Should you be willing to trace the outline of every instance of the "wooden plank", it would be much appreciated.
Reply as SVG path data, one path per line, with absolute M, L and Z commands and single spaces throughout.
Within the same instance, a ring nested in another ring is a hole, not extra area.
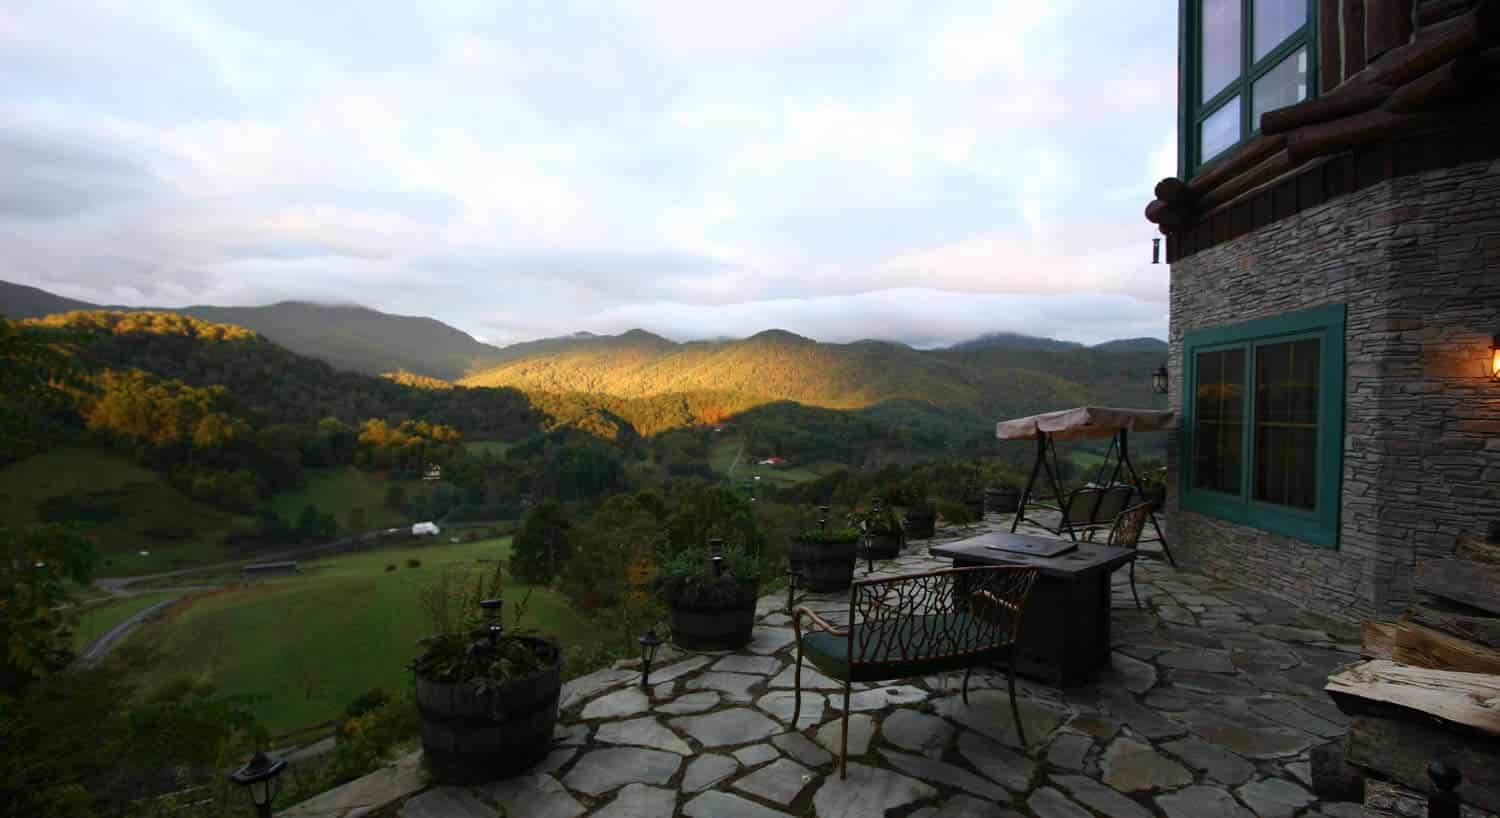
M 1408 42 L 1412 35 L 1412 0 L 1366 0 L 1366 28 L 1365 35 L 1367 60 L 1373 62 L 1381 55 Z
M 1328 95 L 1267 112 L 1261 116 L 1261 129 L 1264 134 L 1286 133 L 1301 127 L 1341 118 L 1375 108 L 1385 101 L 1393 90 L 1391 86 L 1359 81 L 1344 85 Z
M 1194 196 L 1200 196 L 1224 182 L 1257 165 L 1265 159 L 1283 149 L 1287 143 L 1285 135 L 1263 135 L 1256 138 L 1186 183 L 1190 194 Z
M 1447 731 L 1430 723 L 1356 715 L 1351 721 L 1347 737 L 1346 761 L 1422 792 L 1431 788 L 1426 771 L 1429 763 L 1440 756 L 1458 766 L 1463 779 L 1458 792 L 1464 803 L 1491 811 L 1500 810 L 1500 742 Z
M 1383 104 L 1384 109 L 1398 113 L 1410 112 L 1439 105 L 1464 94 L 1470 89 L 1483 84 L 1485 70 L 1476 56 L 1462 55 L 1432 71 L 1417 78 L 1395 90 Z
M 1384 715 L 1396 711 L 1424 714 L 1491 736 L 1500 736 L 1500 676 L 1403 666 L 1389 660 L 1371 660 L 1351 666 L 1329 677 L 1325 690 L 1343 712 L 1353 715 Z
M 1471 560 L 1450 559 L 1446 560 L 1431 560 L 1418 563 L 1414 576 L 1414 586 L 1417 591 L 1457 602 L 1492 613 L 1500 613 L 1500 565 L 1491 565 Z
M 1450 123 L 1452 116 L 1430 112 L 1397 114 L 1377 109 L 1347 117 L 1301 128 L 1287 135 L 1287 152 L 1295 162 L 1336 153 L 1369 143 Z M 1380 162 L 1370 178 L 1382 180 L 1390 177 L 1385 155 L 1376 153 L 1369 158 Z
M 1500 24 L 1500 4 L 1492 1 L 1461 15 L 1434 25 L 1425 31 L 1422 37 L 1388 52 L 1378 65 L 1372 66 L 1366 80 L 1393 86 L 1404 85 L 1466 52 L 1481 46 Z
M 1396 637 L 1397 623 L 1390 623 L 1367 620 L 1362 623 L 1361 630 L 1361 655 L 1368 659 L 1391 659 L 1396 645 Z
M 1454 556 L 1460 559 L 1496 565 L 1500 565 L 1500 543 L 1489 543 L 1478 535 L 1465 531 L 1458 535 Z
M 1325 95 L 1343 82 L 1342 57 L 1340 46 L 1339 11 L 1339 0 L 1318 0 L 1318 62 L 1319 84 L 1321 93 Z
M 1364 40 L 1364 12 L 1365 0 L 1342 0 L 1343 46 L 1342 74 L 1346 81 L 1363 70 L 1366 64 Z
M 1396 627 L 1394 651 L 1389 658 L 1400 664 L 1412 666 L 1471 673 L 1500 674 L 1500 652 L 1490 648 L 1414 623 L 1402 622 Z
M 1272 155 L 1257 165 L 1228 180 L 1203 194 L 1198 201 L 1198 207 L 1206 211 L 1231 201 L 1249 191 L 1271 182 L 1292 171 L 1296 166 L 1287 151 L 1283 150 Z
M 1451 611 L 1435 605 L 1417 605 L 1408 611 L 1406 617 L 1409 621 L 1491 648 L 1500 649 L 1500 618 L 1474 615 L 1468 613 Z
M 1415 13 L 1416 26 L 1423 28 L 1459 15 L 1469 10 L 1474 4 L 1474 0 L 1430 0 L 1419 3 Z

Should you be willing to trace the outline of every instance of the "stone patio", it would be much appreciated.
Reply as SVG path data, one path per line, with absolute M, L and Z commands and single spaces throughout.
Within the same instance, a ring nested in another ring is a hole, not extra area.
M 761 599 L 754 641 L 744 651 L 713 654 L 667 653 L 644 692 L 628 662 L 566 684 L 555 751 L 527 776 L 477 787 L 426 787 L 410 756 L 397 766 L 339 788 L 283 813 L 300 818 L 371 815 L 410 818 L 618 818 L 668 816 L 695 818 L 864 818 L 883 815 L 918 818 L 1290 816 L 1359 816 L 1360 805 L 1320 803 L 1310 790 L 1308 748 L 1342 734 L 1346 720 L 1320 690 L 1333 668 L 1358 658 L 1354 627 L 1315 618 L 1283 603 L 1146 558 L 1139 562 L 1137 580 L 1144 609 L 1136 610 L 1123 570 L 1114 577 L 1114 667 L 1088 686 L 1060 690 L 1022 679 L 1019 692 L 1028 748 L 1016 741 L 1002 674 L 974 673 L 968 706 L 958 696 L 959 673 L 855 686 L 850 708 L 848 780 L 837 775 L 841 695 L 836 684 L 805 666 L 802 723 L 791 729 L 791 668 L 795 655 L 784 593 Z M 875 564 L 880 576 L 946 567 L 925 554 L 930 541 L 919 541 L 896 559 Z M 838 622 L 847 616 L 848 594 L 806 595 L 798 600 Z M 938 542 L 982 533 L 981 525 L 964 532 L 941 532 Z

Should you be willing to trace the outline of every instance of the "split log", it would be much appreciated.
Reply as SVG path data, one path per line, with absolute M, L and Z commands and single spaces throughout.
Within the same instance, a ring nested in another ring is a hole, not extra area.
M 1454 637 L 1419 624 L 1403 622 L 1396 626 L 1394 650 L 1390 657 L 1396 663 L 1410 666 L 1469 673 L 1500 674 L 1500 652 L 1466 640 Z
M 1359 716 L 1352 719 L 1347 736 L 1346 759 L 1348 763 L 1377 773 L 1421 792 L 1427 792 L 1431 787 L 1426 768 L 1438 756 L 1457 765 L 1463 777 L 1458 793 L 1464 803 L 1491 811 L 1500 810 L 1500 742 L 1444 730 L 1436 725 L 1416 720 L 1386 719 L 1368 716 Z
M 1396 113 L 1413 112 L 1461 95 L 1482 81 L 1486 69 L 1477 57 L 1466 53 L 1395 90 L 1383 104 L 1383 109 Z
M 1339 45 L 1341 37 L 1339 23 L 1339 0 L 1317 0 L 1317 33 L 1318 37 L 1317 50 L 1319 84 L 1320 94 L 1326 95 L 1343 82 L 1342 65 L 1342 56 Z
M 1292 159 L 1299 162 L 1344 151 L 1361 144 L 1440 126 L 1450 120 L 1445 115 L 1428 112 L 1398 114 L 1379 109 L 1342 119 L 1302 128 L 1287 135 L 1287 149 Z
M 1361 656 L 1368 659 L 1391 659 L 1396 645 L 1396 637 L 1397 623 L 1389 623 L 1366 620 L 1361 624 Z
M 1417 40 L 1388 52 L 1378 64 L 1373 64 L 1364 80 L 1392 86 L 1404 85 L 1468 51 L 1477 49 L 1490 37 L 1494 36 L 1500 14 L 1495 8 L 1500 5 L 1494 0 L 1490 0 L 1466 13 L 1430 27 Z
M 1408 42 L 1412 34 L 1412 0 L 1366 0 L 1365 38 L 1367 60 L 1373 61 L 1383 54 Z
M 1390 86 L 1362 81 L 1353 81 L 1342 86 L 1327 96 L 1312 99 L 1262 114 L 1260 125 L 1263 134 L 1286 133 L 1305 126 L 1330 121 L 1376 108 L 1386 100 L 1393 90 Z
M 1417 27 L 1421 29 L 1452 18 L 1469 10 L 1474 4 L 1474 0 L 1430 0 L 1418 4 L 1415 14 L 1415 20 Z
M 1154 189 L 1154 193 L 1157 199 L 1170 204 L 1176 204 L 1190 200 L 1191 196 L 1187 184 L 1181 179 L 1174 177 L 1167 177 L 1158 182 Z
M 1500 649 L 1500 618 L 1473 615 L 1445 610 L 1438 606 L 1418 605 L 1407 611 L 1406 620 L 1489 648 Z
M 1419 562 L 1414 575 L 1414 586 L 1417 591 L 1457 602 L 1492 613 L 1500 613 L 1500 566 L 1490 565 L 1470 560 L 1451 559 Z
M 1343 68 L 1342 72 L 1346 81 L 1363 70 L 1366 65 L 1364 42 L 1364 0 L 1342 0 L 1343 42 Z
M 1191 196 L 1198 197 L 1260 163 L 1286 146 L 1286 135 L 1263 135 L 1252 140 L 1240 149 L 1198 175 L 1186 184 Z
M 1384 716 L 1422 714 L 1490 736 L 1500 736 L 1500 677 L 1489 674 L 1469 673 L 1403 666 L 1388 660 L 1371 660 L 1348 667 L 1329 677 L 1325 689 L 1340 710 L 1352 716 L 1365 715 Z
M 1500 565 L 1500 543 L 1489 543 L 1478 535 L 1465 531 L 1458 535 L 1454 556 L 1459 559 L 1485 563 L 1495 565 Z

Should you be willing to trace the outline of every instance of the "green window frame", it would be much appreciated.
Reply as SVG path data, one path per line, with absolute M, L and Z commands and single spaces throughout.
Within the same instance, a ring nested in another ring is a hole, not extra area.
M 1183 343 L 1184 379 L 1181 440 L 1182 454 L 1179 493 L 1181 508 L 1328 547 L 1338 547 L 1340 525 L 1345 366 L 1345 306 L 1332 305 L 1300 312 L 1185 333 Z M 1256 349 L 1267 345 L 1313 339 L 1319 342 L 1316 444 L 1313 449 L 1315 501 L 1311 510 L 1255 500 L 1258 453 L 1256 443 Z M 1240 468 L 1237 492 L 1220 491 L 1198 486 L 1198 359 L 1200 354 L 1235 350 L 1243 351 L 1239 452 Z
M 1180 4 L 1179 85 L 1179 176 L 1186 179 L 1219 161 L 1259 133 L 1259 123 L 1254 116 L 1253 92 L 1255 83 L 1268 75 L 1286 59 L 1301 49 L 1306 49 L 1306 100 L 1317 96 L 1316 0 L 1307 0 L 1304 23 L 1259 59 L 1254 56 L 1255 7 L 1258 0 L 1240 0 L 1240 63 L 1238 75 L 1210 99 L 1202 100 L 1201 69 L 1204 63 L 1202 29 L 1204 0 L 1183 0 Z M 1237 139 L 1212 156 L 1203 157 L 1200 142 L 1200 125 L 1238 98 L 1240 106 Z

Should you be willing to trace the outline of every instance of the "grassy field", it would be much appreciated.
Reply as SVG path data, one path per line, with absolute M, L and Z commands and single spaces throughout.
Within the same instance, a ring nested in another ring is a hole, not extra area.
M 403 485 L 409 497 L 422 489 L 420 481 L 391 481 L 382 479 L 370 473 L 350 466 L 309 470 L 305 486 L 297 491 L 281 493 L 272 498 L 271 505 L 275 512 L 293 523 L 306 505 L 312 505 L 321 511 L 334 514 L 342 532 L 349 522 L 351 511 L 356 508 L 364 509 L 367 528 L 402 525 L 409 522 L 404 514 L 387 509 L 384 504 L 386 493 L 392 485 Z
M 497 456 L 502 456 L 511 448 L 512 444 L 504 441 L 476 440 L 464 441 L 464 447 L 469 454 L 474 455 L 491 454 Z
M 139 594 L 134 596 L 109 599 L 97 604 L 93 604 L 80 612 L 74 632 L 74 650 L 81 650 L 96 639 L 132 615 L 168 598 L 179 595 L 175 592 L 164 591 Z
M 102 576 L 125 576 L 167 570 L 187 564 L 227 558 L 221 539 L 234 523 L 234 516 L 197 502 L 173 488 L 157 474 L 109 451 L 80 448 L 66 448 L 40 453 L 0 470 L 0 512 L 10 524 L 25 525 L 39 522 L 38 505 L 50 498 L 66 497 L 114 511 L 117 517 L 85 525 L 102 558 L 96 572 Z
M 163 653 L 152 680 L 163 681 L 182 672 L 213 678 L 227 692 L 257 696 L 256 712 L 274 732 L 303 727 L 336 717 L 355 696 L 376 687 L 395 693 L 411 682 L 406 664 L 414 655 L 417 640 L 429 631 L 418 594 L 449 565 L 491 570 L 494 560 L 509 558 L 509 538 L 458 544 L 443 543 L 350 554 L 303 564 L 301 577 L 263 581 L 200 596 L 182 610 L 143 629 L 139 637 L 152 640 Z M 526 624 L 561 640 L 566 649 L 593 642 L 596 637 L 588 624 L 560 594 L 538 588 L 532 592 Z M 507 602 L 521 601 L 527 587 L 507 587 Z M 408 558 L 422 561 L 420 567 L 407 567 Z

